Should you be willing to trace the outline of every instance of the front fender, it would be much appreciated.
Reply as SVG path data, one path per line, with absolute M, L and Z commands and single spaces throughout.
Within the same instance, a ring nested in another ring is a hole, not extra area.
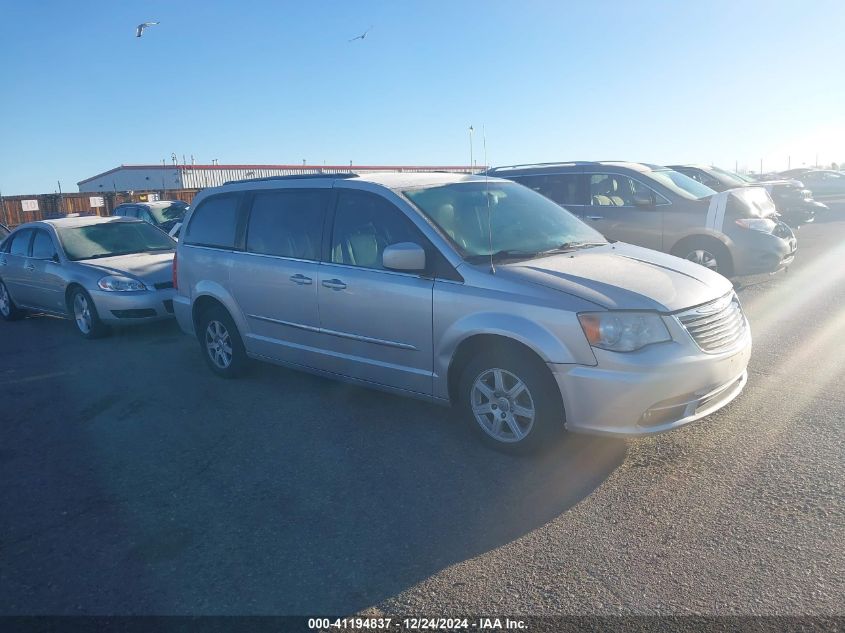
M 460 345 L 471 337 L 479 335 L 498 336 L 520 343 L 533 351 L 546 363 L 595 365 L 597 361 L 584 335 L 575 313 L 556 311 L 555 320 L 548 324 L 519 315 L 500 312 L 481 312 L 468 315 L 452 322 L 440 332 L 435 331 L 435 396 L 448 398 L 448 383 L 449 368 Z

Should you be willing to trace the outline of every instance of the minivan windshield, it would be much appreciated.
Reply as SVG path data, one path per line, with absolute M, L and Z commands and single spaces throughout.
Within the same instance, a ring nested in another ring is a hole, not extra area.
M 645 174 L 674 193 L 686 199 L 695 200 L 700 200 L 711 196 L 716 193 L 713 189 L 679 172 L 668 169 L 662 169 L 658 170 L 653 170 Z
M 541 254 L 605 244 L 605 238 L 560 206 L 533 190 L 515 183 L 473 181 L 410 190 L 403 192 L 448 238 L 464 258 L 470 261 L 482 260 L 492 256 L 502 258 L 528 258 Z
M 709 168 L 710 171 L 720 179 L 723 184 L 729 185 L 732 187 L 738 187 L 745 186 L 749 181 L 738 174 L 714 166 Z
M 57 232 L 68 259 L 75 261 L 147 252 L 166 251 L 175 249 L 176 244 L 166 233 L 146 222 L 138 221 L 136 222 L 109 222 L 73 227 L 57 227 Z

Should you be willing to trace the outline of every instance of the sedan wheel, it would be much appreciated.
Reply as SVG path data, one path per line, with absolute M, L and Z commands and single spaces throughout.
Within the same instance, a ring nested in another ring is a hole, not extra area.
M 104 335 L 108 332 L 108 328 L 100 320 L 95 306 L 92 299 L 85 291 L 80 288 L 76 288 L 73 292 L 69 301 L 69 305 L 72 316 L 78 330 L 83 337 L 90 339 L 98 338 Z
M 536 414 L 533 398 L 524 381 L 509 371 L 497 368 L 484 371 L 475 379 L 471 394 L 471 407 L 476 420 L 484 432 L 497 441 L 507 443 L 518 442 L 527 437 L 533 427 Z
M 92 327 L 92 319 L 90 307 L 87 299 L 81 292 L 75 295 L 73 304 L 74 310 L 74 316 L 77 325 L 81 333 L 84 335 L 90 334 Z
M 11 313 L 11 300 L 9 296 L 8 292 L 4 284 L 0 283 L 0 313 L 4 317 L 8 318 Z

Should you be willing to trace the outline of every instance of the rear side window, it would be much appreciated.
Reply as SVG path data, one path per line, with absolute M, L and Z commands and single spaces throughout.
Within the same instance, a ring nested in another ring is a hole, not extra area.
M 322 227 L 329 195 L 328 190 L 293 190 L 268 192 L 256 194 L 253 199 L 247 235 L 247 248 L 248 252 L 309 260 L 318 260 L 322 235 Z
M 25 229 L 15 234 L 11 239 L 10 249 L 9 251 L 11 255 L 22 256 L 27 256 L 29 244 L 32 233 L 32 229 Z
M 583 185 L 584 180 L 581 174 L 575 173 L 571 174 L 560 174 L 529 176 L 524 176 L 512 179 L 517 182 L 532 189 L 563 206 L 570 205 L 586 205 L 586 197 Z
M 55 248 L 51 237 L 46 231 L 42 230 L 36 231 L 32 246 L 32 257 L 36 259 L 51 259 L 55 254 Z
M 232 249 L 238 244 L 238 240 L 240 195 L 219 195 L 207 199 L 200 204 L 193 214 L 185 236 L 185 244 Z

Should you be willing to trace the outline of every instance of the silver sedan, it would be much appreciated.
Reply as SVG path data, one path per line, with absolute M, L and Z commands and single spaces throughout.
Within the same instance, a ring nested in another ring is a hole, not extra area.
M 27 223 L 18 227 L 0 244 L 0 316 L 7 321 L 15 320 L 28 310 L 72 318 L 83 337 L 94 338 L 107 334 L 109 325 L 142 323 L 171 318 L 173 314 L 173 296 L 172 267 L 175 243 L 166 233 L 141 220 L 115 217 L 76 217 Z

